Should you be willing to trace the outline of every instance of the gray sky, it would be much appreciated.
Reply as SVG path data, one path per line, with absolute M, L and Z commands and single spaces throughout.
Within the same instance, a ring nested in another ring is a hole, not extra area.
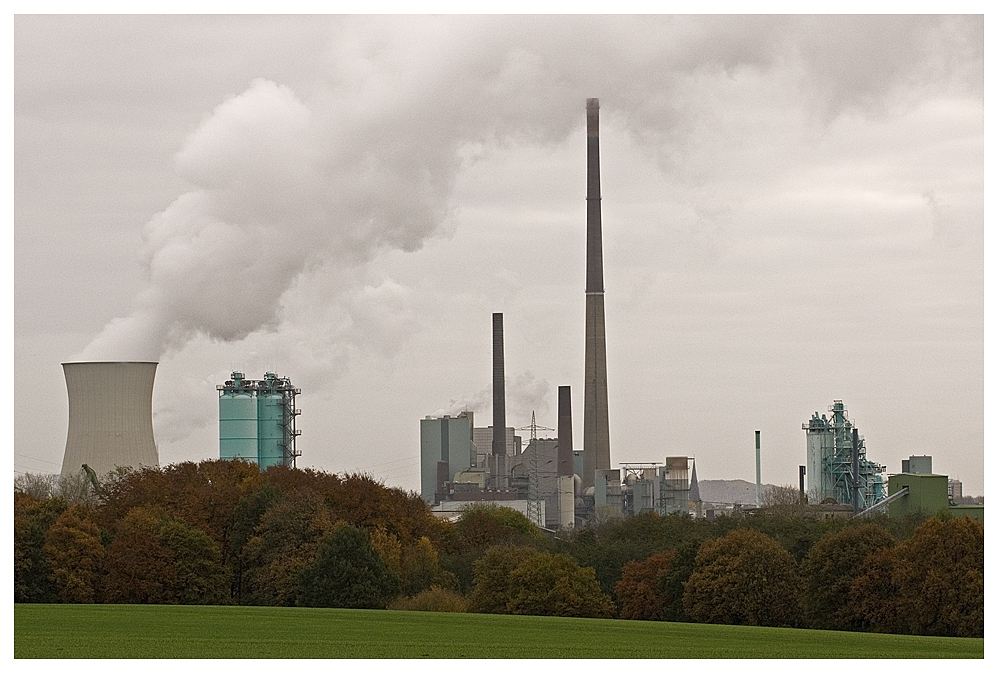
M 575 446 L 581 446 L 585 235 L 585 98 L 600 97 L 611 462 L 661 461 L 665 455 L 695 455 L 700 479 L 755 479 L 754 430 L 762 430 L 764 481 L 794 485 L 806 452 L 802 422 L 842 398 L 867 442 L 868 458 L 896 471 L 910 454 L 932 454 L 935 470 L 963 480 L 966 493 L 983 494 L 984 38 L 982 17 L 361 17 L 17 16 L 14 21 L 14 160 L 15 471 L 58 472 L 65 443 L 67 402 L 60 362 L 78 359 L 159 359 L 153 419 L 162 464 L 218 456 L 217 385 L 238 368 L 254 379 L 274 370 L 301 386 L 301 465 L 332 471 L 366 471 L 394 486 L 419 489 L 419 418 L 470 405 L 482 426 L 490 423 L 491 312 L 504 312 L 509 424 L 555 426 L 557 386 L 573 386 Z

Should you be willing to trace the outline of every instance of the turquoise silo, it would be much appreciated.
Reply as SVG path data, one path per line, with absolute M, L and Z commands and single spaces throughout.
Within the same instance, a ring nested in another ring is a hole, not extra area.
M 301 392 L 293 386 L 290 380 L 268 372 L 263 380 L 246 380 L 242 372 L 232 372 L 232 379 L 216 387 L 220 394 L 219 405 L 220 458 L 228 460 L 238 459 L 257 463 L 262 471 L 273 465 L 294 466 L 298 453 L 294 443 L 300 432 L 296 428 L 296 418 L 300 411 L 295 408 L 295 396 Z
M 286 396 L 274 374 L 267 372 L 258 390 L 257 403 L 258 462 L 262 471 L 272 465 L 281 465 L 285 463 Z

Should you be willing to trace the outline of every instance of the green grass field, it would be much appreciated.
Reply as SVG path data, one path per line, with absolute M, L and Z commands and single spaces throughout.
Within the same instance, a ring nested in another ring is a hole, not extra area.
M 522 616 L 292 608 L 119 605 L 50 605 L 14 604 L 14 658 L 562 658 L 984 658 L 984 640 L 694 624 Z

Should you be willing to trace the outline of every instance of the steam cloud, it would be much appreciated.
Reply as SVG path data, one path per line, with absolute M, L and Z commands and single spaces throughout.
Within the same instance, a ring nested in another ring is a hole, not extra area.
M 111 321 L 77 359 L 157 359 L 199 335 L 230 342 L 280 325 L 289 288 L 321 271 L 359 268 L 386 250 L 416 251 L 447 224 L 451 188 L 466 158 L 508 143 L 559 143 L 582 124 L 582 100 L 593 95 L 668 166 L 705 103 L 696 92 L 703 82 L 723 80 L 739 69 L 782 70 L 790 84 L 808 93 L 817 115 L 828 119 L 848 108 L 876 111 L 894 101 L 898 92 L 929 81 L 943 69 L 959 69 L 942 55 L 966 50 L 965 63 L 981 63 L 982 22 L 972 17 L 714 17 L 385 17 L 344 19 L 334 27 L 325 79 L 303 94 L 266 79 L 254 81 L 245 92 L 220 104 L 184 144 L 176 158 L 177 172 L 194 186 L 145 225 L 148 284 L 135 298 L 131 314 Z M 406 292 L 388 281 L 380 287 L 359 290 L 350 285 L 334 290 L 349 304 L 355 301 L 356 330 L 378 330 L 380 322 L 399 320 L 376 308 L 382 298 L 395 307 Z M 935 44 L 924 39 L 941 21 L 947 25 Z M 371 311 L 357 309 L 357 298 L 370 300 Z M 388 338 L 406 331 L 388 328 Z
M 536 412 L 542 417 L 538 423 L 544 426 L 544 417 L 550 410 L 549 398 L 551 387 L 546 379 L 536 377 L 531 371 L 526 371 L 509 378 L 506 385 L 507 424 L 529 424 L 532 412 Z M 430 416 L 439 417 L 446 415 L 455 416 L 464 411 L 471 411 L 477 414 L 487 414 L 492 408 L 492 388 L 488 387 L 478 392 L 459 398 L 450 400 L 448 404 L 434 411 Z

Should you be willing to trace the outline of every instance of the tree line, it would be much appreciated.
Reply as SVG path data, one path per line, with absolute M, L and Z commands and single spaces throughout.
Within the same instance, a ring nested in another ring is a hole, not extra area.
M 107 477 L 96 492 L 72 481 L 62 485 L 27 478 L 14 482 L 14 594 L 16 602 L 215 604 L 379 608 L 660 620 L 981 637 L 984 629 L 984 532 L 982 522 L 942 517 L 866 521 L 816 520 L 775 507 L 751 516 L 696 520 L 688 516 L 643 514 L 551 537 L 513 509 L 471 506 L 454 522 L 436 519 L 416 494 L 384 486 L 368 476 L 276 467 L 260 472 L 253 463 L 206 461 L 139 470 L 121 470 Z

